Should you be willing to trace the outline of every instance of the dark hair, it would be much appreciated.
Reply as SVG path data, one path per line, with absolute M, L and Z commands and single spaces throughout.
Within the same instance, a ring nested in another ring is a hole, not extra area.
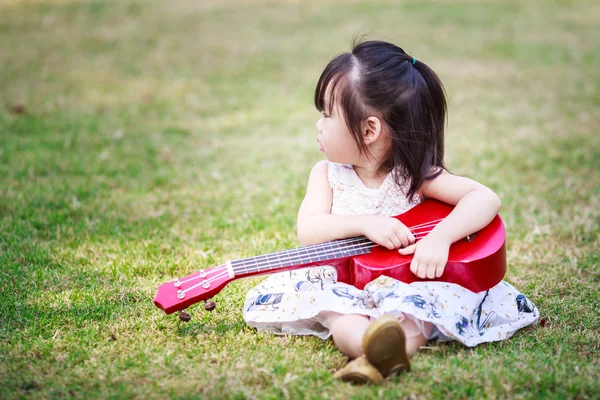
M 407 196 L 412 200 L 423 182 L 437 177 L 444 168 L 444 134 L 447 107 L 444 88 L 438 76 L 424 63 L 414 59 L 398 46 L 382 41 L 366 41 L 353 45 L 352 53 L 343 53 L 332 60 L 321 74 L 315 90 L 315 105 L 318 110 L 331 113 L 337 97 L 343 111 L 346 124 L 363 154 L 368 154 L 361 133 L 361 122 L 372 115 L 378 116 L 391 135 L 392 147 L 389 155 L 381 167 L 385 172 L 392 171 L 395 182 L 401 187 L 410 182 Z M 330 95 L 326 105 L 326 92 Z

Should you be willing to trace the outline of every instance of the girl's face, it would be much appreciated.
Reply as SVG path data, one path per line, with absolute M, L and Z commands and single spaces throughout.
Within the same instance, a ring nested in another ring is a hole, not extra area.
M 357 164 L 361 155 L 357 144 L 352 134 L 347 127 L 341 108 L 336 104 L 333 108 L 330 116 L 324 109 L 316 125 L 318 131 L 317 138 L 320 148 L 325 154 L 327 159 L 331 162 L 343 164 Z

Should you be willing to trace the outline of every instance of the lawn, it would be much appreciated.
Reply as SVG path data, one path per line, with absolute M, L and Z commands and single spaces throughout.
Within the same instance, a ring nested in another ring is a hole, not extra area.
M 600 39 L 600 3 L 593 1 L 372 1 L 161 1 L 0 1 L 0 398 L 198 398 L 215 399 L 528 398 L 600 398 Z M 273 336 L 248 328 L 241 317 L 244 295 L 260 278 L 236 281 L 214 298 L 218 309 L 208 313 L 199 306 L 188 309 L 193 318 L 188 324 L 159 310 L 152 303 L 158 284 L 234 259 L 296 247 L 295 220 L 311 166 L 322 157 L 315 142 L 317 113 L 312 103 L 314 85 L 330 58 L 348 49 L 356 34 L 394 42 L 438 72 L 448 92 L 447 165 L 452 172 L 474 178 L 495 190 L 503 200 L 501 215 L 507 227 L 508 271 L 505 279 L 527 294 L 540 310 L 541 324 L 520 331 L 509 340 L 472 347 L 432 342 L 413 358 L 413 371 L 375 387 L 355 387 L 331 378 L 345 360 L 332 343 L 313 337 Z

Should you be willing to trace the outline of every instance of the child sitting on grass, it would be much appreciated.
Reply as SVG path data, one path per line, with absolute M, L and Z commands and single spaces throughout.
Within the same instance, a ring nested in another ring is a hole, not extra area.
M 363 235 L 375 243 L 405 255 L 414 254 L 410 268 L 419 278 L 434 279 L 442 276 L 451 244 L 487 226 L 499 211 L 501 201 L 492 190 L 470 179 L 450 174 L 444 168 L 444 131 L 446 119 L 446 100 L 443 86 L 438 77 L 426 64 L 413 58 L 395 45 L 381 41 L 366 41 L 354 46 L 352 52 L 339 55 L 327 65 L 316 86 L 315 105 L 322 114 L 316 125 L 318 146 L 327 159 L 316 164 L 311 171 L 305 197 L 298 212 L 297 231 L 301 244 L 306 245 Z M 324 339 L 331 336 L 339 350 L 353 360 L 335 374 L 336 378 L 357 383 L 378 383 L 388 376 L 410 370 L 409 358 L 430 339 L 457 340 L 468 346 L 508 338 L 519 329 L 538 321 L 538 309 L 511 285 L 503 281 L 487 291 L 475 293 L 455 284 L 439 281 L 422 281 L 409 284 L 382 276 L 365 286 L 364 291 L 337 281 L 335 268 L 327 266 L 274 274 L 249 292 L 243 316 L 250 326 L 278 333 L 312 334 Z M 455 206 L 452 212 L 419 242 L 408 228 L 392 216 L 405 212 L 425 198 L 432 198 Z M 268 294 L 282 295 L 278 307 L 260 307 L 256 298 Z

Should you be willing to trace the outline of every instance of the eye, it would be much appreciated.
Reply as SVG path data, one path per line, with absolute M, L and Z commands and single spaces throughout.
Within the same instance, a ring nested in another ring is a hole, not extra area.
M 321 114 L 323 118 L 329 118 L 329 114 L 328 116 L 324 111 L 321 111 Z

